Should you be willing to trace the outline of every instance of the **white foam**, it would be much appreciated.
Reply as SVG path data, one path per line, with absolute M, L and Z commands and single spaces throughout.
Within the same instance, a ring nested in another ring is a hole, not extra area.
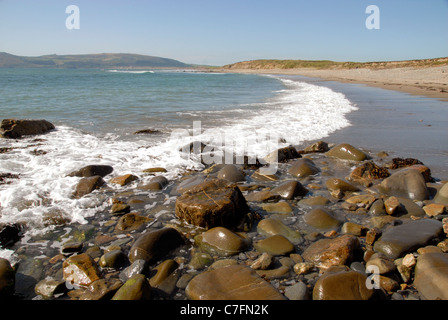
M 112 70 L 107 70 L 108 72 L 117 73 L 137 74 L 154 73 L 155 73 L 154 71 L 146 70 L 120 70 L 114 69 Z

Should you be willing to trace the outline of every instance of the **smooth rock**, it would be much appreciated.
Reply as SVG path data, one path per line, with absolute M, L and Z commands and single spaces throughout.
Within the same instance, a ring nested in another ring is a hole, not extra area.
M 265 270 L 269 268 L 273 263 L 273 256 L 270 254 L 266 252 L 263 252 L 250 266 L 251 268 L 255 270 Z
M 425 181 L 423 177 L 417 170 L 407 169 L 402 169 L 389 177 L 383 180 L 379 186 L 379 191 L 387 195 L 392 196 L 401 197 L 421 201 L 429 199 L 429 192 L 426 186 Z
M 322 275 L 315 284 L 313 291 L 313 300 L 368 300 L 373 297 L 374 290 L 366 288 L 366 283 L 367 277 L 359 272 L 343 270 L 335 270 L 333 273 L 330 269 Z
M 111 179 L 110 182 L 110 183 L 117 184 L 121 186 L 124 186 L 134 181 L 138 180 L 138 177 L 132 174 L 127 174 L 119 176 L 118 176 Z
M 74 255 L 66 259 L 63 263 L 63 276 L 64 280 L 70 283 L 75 286 L 87 287 L 93 282 L 100 279 L 100 274 L 96 264 L 94 260 L 88 255 L 84 253 L 80 253 L 82 254 Z
M 389 228 L 382 235 L 374 244 L 374 250 L 384 254 L 391 259 L 397 259 L 403 254 L 428 244 L 430 240 L 443 234 L 442 222 L 430 219 L 420 219 Z
M 257 226 L 257 231 L 262 235 L 267 237 L 275 235 L 281 235 L 285 237 L 294 244 L 299 244 L 303 242 L 303 239 L 299 231 L 294 230 L 289 227 L 279 220 L 274 218 L 267 218 L 260 221 Z
M 96 281 L 91 284 L 79 298 L 79 300 L 110 300 L 114 296 L 118 289 L 122 287 L 123 283 L 119 280 L 114 278 L 108 279 L 101 279 Z
M 98 189 L 104 185 L 105 183 L 101 176 L 95 176 L 91 177 L 83 178 L 78 182 L 74 195 L 79 198 L 80 198 Z
M 179 266 L 177 262 L 172 259 L 167 259 L 154 268 L 153 271 L 156 271 L 156 274 L 152 276 L 149 280 L 149 282 L 152 288 L 156 288 L 161 289 L 159 288 L 164 287 L 164 283 L 166 282 L 170 282 L 175 285 L 175 282 L 177 282 L 176 278 L 175 281 L 170 281 L 173 274 L 177 269 Z
M 349 144 L 340 144 L 330 149 L 326 154 L 328 156 L 337 158 L 345 160 L 358 161 L 363 161 L 367 159 L 367 155 L 365 153 Z
M 121 271 L 119 275 L 119 279 L 124 282 L 125 282 L 137 274 L 146 274 L 147 270 L 147 263 L 145 260 L 141 259 L 136 259 L 131 265 L 127 267 L 122 271 Z
M 448 206 L 448 183 L 445 183 L 438 191 L 434 198 L 434 202 L 438 204 L 443 204 Z
M 295 177 L 299 178 L 300 179 L 306 178 L 306 177 L 318 174 L 320 170 L 312 160 L 307 158 L 302 158 L 293 162 L 291 167 L 289 168 L 288 173 Z
M 65 293 L 68 289 L 65 281 L 59 281 L 51 278 L 47 278 L 40 281 L 36 284 L 35 289 L 34 289 L 36 294 L 41 296 L 45 299 L 49 299 L 54 297 L 56 295 Z
M 262 204 L 262 209 L 269 213 L 291 213 L 293 210 L 290 205 L 286 202 L 278 202 L 276 203 L 266 203 Z
M 150 221 L 151 219 L 147 217 L 142 216 L 136 213 L 128 213 L 120 217 L 115 227 L 115 232 L 121 233 L 124 232 L 128 232 L 139 229 L 144 224 Z
M 287 200 L 291 200 L 298 196 L 302 197 L 308 194 L 309 191 L 298 181 L 294 180 L 290 180 L 282 183 L 278 186 L 272 189 L 271 192 L 278 195 L 283 199 Z
M 270 190 L 263 190 L 261 191 L 255 192 L 249 193 L 249 194 L 245 196 L 245 199 L 250 202 L 265 202 L 273 200 L 277 200 L 281 197 L 277 194 L 272 193 Z
M 326 181 L 326 186 L 328 190 L 332 191 L 336 190 L 340 190 L 344 192 L 354 192 L 359 191 L 359 188 L 341 179 L 337 178 L 331 178 Z
M 323 230 L 337 229 L 343 222 L 335 217 L 331 212 L 326 209 L 322 208 L 315 208 L 304 214 L 303 218 L 305 223 L 313 227 L 318 229 Z
M 265 252 L 270 254 L 274 256 L 286 255 L 290 253 L 295 251 L 294 245 L 285 237 L 281 235 L 274 235 L 259 241 L 254 244 L 255 249 L 261 252 Z
M 428 253 L 422 254 L 418 257 L 416 266 L 415 267 L 415 275 L 414 284 L 418 290 L 420 295 L 423 298 L 427 300 L 448 300 L 448 254 L 434 252 L 436 253 Z
M 15 273 L 10 263 L 7 259 L 1 258 L 0 259 L 0 297 L 5 297 L 9 296 L 14 292 L 15 282 Z
M 127 256 L 120 250 L 113 250 L 108 252 L 107 252 L 100 258 L 99 265 L 103 268 L 112 268 L 117 269 L 123 266 L 128 260 Z
M 113 167 L 108 165 L 88 165 L 76 171 L 70 173 L 68 176 L 75 177 L 86 177 L 99 176 L 104 177 L 109 174 L 113 172 Z
M 220 179 L 227 180 L 227 181 L 236 183 L 237 182 L 244 181 L 245 179 L 243 172 L 237 167 L 232 164 L 228 164 L 223 167 L 223 168 L 219 170 L 217 177 Z
M 129 255 L 129 259 L 131 263 L 139 259 L 142 259 L 149 263 L 151 263 L 157 260 L 176 248 L 184 244 L 184 240 L 178 231 L 172 228 L 165 228 L 158 230 L 149 232 L 142 235 L 135 241 L 130 250 Z
M 423 209 L 427 215 L 431 217 L 435 217 L 441 215 L 445 213 L 445 205 L 442 204 L 432 203 L 423 207 Z
M 217 226 L 232 227 L 239 224 L 249 211 L 245 198 L 238 187 L 234 185 L 228 185 L 227 181 L 216 179 L 198 185 L 183 193 L 176 201 L 175 213 L 177 217 L 184 220 L 193 225 L 205 228 L 212 228 Z
M 344 265 L 351 262 L 359 252 L 360 248 L 360 244 L 357 237 L 349 235 L 343 235 L 333 239 L 322 239 L 313 243 L 303 252 L 302 257 L 307 261 L 313 262 L 315 266 L 323 270 L 327 269 L 333 266 L 337 266 Z
M 247 249 L 250 244 L 250 240 L 237 234 L 226 228 L 222 227 L 216 227 L 202 233 L 202 234 L 196 236 L 194 239 L 196 243 L 202 250 L 211 254 L 216 254 L 220 256 L 231 256 L 239 253 Z
M 145 275 L 141 274 L 137 274 L 125 282 L 123 286 L 116 292 L 112 298 L 112 300 L 150 300 L 152 297 L 151 291 L 151 287 L 148 280 Z
M 367 261 L 366 265 L 366 269 L 369 270 L 375 270 L 370 268 L 374 267 L 377 273 L 381 274 L 385 274 L 394 271 L 396 268 L 396 266 L 392 260 L 387 259 L 387 258 L 377 254 L 375 254 Z
M 304 150 L 298 152 L 301 154 L 316 153 L 323 153 L 329 151 L 328 143 L 327 143 L 323 141 L 319 141 L 317 142 L 304 148 Z
M 285 290 L 285 296 L 290 300 L 309 300 L 310 298 L 310 293 L 308 288 L 304 282 L 299 282 L 291 286 L 286 287 Z
M 176 189 L 177 194 L 181 194 L 193 188 L 198 185 L 202 184 L 205 180 L 205 176 L 200 175 L 196 175 L 196 176 L 191 177 L 184 180 L 179 183 Z
M 51 123 L 45 120 L 29 120 L 9 119 L 5 119 L 1 121 L 0 130 L 0 135 L 5 138 L 11 138 L 13 139 L 20 138 L 27 135 L 36 135 L 43 134 L 55 129 L 55 126 Z
M 293 146 L 289 146 L 287 147 L 281 148 L 272 152 L 263 158 L 266 163 L 286 162 L 291 159 L 300 158 L 301 156 Z
M 188 284 L 185 290 L 188 299 L 193 300 L 283 300 L 286 298 L 273 286 L 263 279 L 251 268 L 241 265 L 232 265 L 229 266 L 203 272 L 193 278 Z

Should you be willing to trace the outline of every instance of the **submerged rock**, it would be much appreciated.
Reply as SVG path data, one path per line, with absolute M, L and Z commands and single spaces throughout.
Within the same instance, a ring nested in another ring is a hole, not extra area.
M 55 126 L 51 123 L 45 120 L 28 120 L 8 119 L 4 119 L 0 126 L 0 135 L 5 138 L 11 138 L 13 139 L 20 138 L 27 135 L 36 135 L 43 134 L 55 129 Z

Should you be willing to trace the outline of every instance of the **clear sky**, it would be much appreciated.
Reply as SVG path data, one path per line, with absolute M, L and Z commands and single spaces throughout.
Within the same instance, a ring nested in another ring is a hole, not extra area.
M 0 50 L 17 55 L 34 56 L 49 54 L 118 53 L 135 53 L 172 58 L 188 63 L 220 65 L 241 61 L 259 59 L 298 59 L 348 61 L 375 61 L 432 58 L 448 56 L 448 0 L 241 0 L 37 0 L 0 0 Z M 379 7 L 380 29 L 369 30 L 366 26 L 366 19 L 371 15 L 366 13 L 366 9 L 370 4 Z M 66 19 L 71 15 L 65 12 L 68 5 L 76 5 L 79 9 L 80 29 L 66 29 Z

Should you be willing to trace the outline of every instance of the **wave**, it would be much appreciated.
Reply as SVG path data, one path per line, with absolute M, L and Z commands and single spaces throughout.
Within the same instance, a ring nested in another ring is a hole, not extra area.
M 114 69 L 112 70 L 107 70 L 107 72 L 115 73 L 119 73 L 136 74 L 144 74 L 148 73 L 152 74 L 156 72 L 149 70 L 120 70 Z

